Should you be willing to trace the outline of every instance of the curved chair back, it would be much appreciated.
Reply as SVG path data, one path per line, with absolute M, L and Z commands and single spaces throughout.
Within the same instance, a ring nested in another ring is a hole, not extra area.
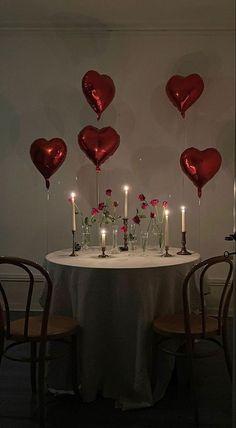
M 43 310 L 42 318 L 41 331 L 41 340 L 46 339 L 47 333 L 47 329 L 49 314 L 51 300 L 52 290 L 52 282 L 47 271 L 43 267 L 36 263 L 32 261 L 26 259 L 11 257 L 0 256 L 0 265 L 6 264 L 19 267 L 28 275 L 29 285 L 27 296 L 25 311 L 24 332 L 24 340 L 27 341 L 28 339 L 28 331 L 29 319 L 31 307 L 33 290 L 35 281 L 35 275 L 31 270 L 35 271 L 43 276 L 45 280 L 46 291 L 45 295 L 45 302 Z M 10 322 L 10 310 L 8 301 L 7 296 L 0 281 L 0 294 L 1 298 L 3 304 L 0 303 L 0 332 L 5 330 L 6 338 L 11 339 Z
M 185 325 L 185 329 L 188 341 L 191 342 L 191 323 L 190 318 L 191 308 L 189 299 L 191 278 L 192 280 L 194 275 L 197 273 L 199 274 L 199 284 L 200 296 L 201 308 L 202 334 L 203 339 L 206 335 L 206 308 L 205 301 L 204 284 L 204 280 L 209 269 L 213 266 L 219 264 L 224 264 L 228 267 L 219 303 L 217 318 L 218 320 L 218 326 L 219 334 L 221 334 L 223 328 L 225 328 L 226 322 L 228 316 L 228 312 L 233 290 L 233 283 L 229 281 L 232 276 L 233 266 L 232 260 L 228 257 L 222 256 L 216 256 L 218 257 L 213 257 L 199 263 L 193 267 L 187 275 L 184 281 L 183 286 L 182 292 L 183 298 L 183 306 Z

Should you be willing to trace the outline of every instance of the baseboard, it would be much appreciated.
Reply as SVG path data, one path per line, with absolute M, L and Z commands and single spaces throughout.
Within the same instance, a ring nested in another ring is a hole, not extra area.
M 21 311 L 25 310 L 28 287 L 28 278 L 27 274 L 4 273 L 0 275 L 0 280 L 2 284 L 7 295 L 8 300 L 11 311 Z M 39 275 L 35 275 L 34 278 L 35 278 L 34 289 L 32 297 L 32 303 L 31 307 L 32 311 L 41 311 L 42 308 L 39 302 L 41 296 L 44 288 L 44 282 L 43 278 Z

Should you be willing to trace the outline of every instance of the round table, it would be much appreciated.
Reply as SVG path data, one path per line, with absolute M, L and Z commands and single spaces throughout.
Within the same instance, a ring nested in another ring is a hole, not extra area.
M 176 254 L 178 249 L 172 247 L 169 251 L 174 257 L 162 257 L 154 251 L 147 251 L 144 257 L 141 252 L 130 256 L 128 252 L 122 252 L 107 258 L 99 258 L 100 249 L 95 248 L 84 251 L 80 251 L 76 257 L 70 257 L 71 250 L 60 250 L 47 255 L 46 260 L 47 268 L 53 282 L 53 293 L 51 307 L 52 314 L 58 314 L 72 316 L 78 319 L 81 327 L 78 349 L 81 392 L 83 401 L 94 401 L 99 391 L 104 397 L 115 398 L 122 409 L 149 406 L 163 396 L 169 382 L 174 361 L 165 356 L 158 363 L 157 377 L 155 381 L 155 391 L 151 387 L 151 368 L 153 333 L 152 328 L 152 320 L 159 315 L 182 312 L 182 282 L 189 270 L 201 258 L 197 252 L 183 257 Z M 49 386 L 58 389 L 69 389 L 69 365 L 62 366 L 59 361 L 50 365 L 48 376 Z M 193 283 L 191 301 L 197 308 L 199 303 L 199 292 Z

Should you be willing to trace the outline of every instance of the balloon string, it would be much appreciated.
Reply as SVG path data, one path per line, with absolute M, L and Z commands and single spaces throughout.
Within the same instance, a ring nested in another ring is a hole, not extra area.
M 185 180 L 186 178 L 184 173 L 182 176 L 182 204 L 185 205 L 185 182 L 186 182 Z M 187 145 L 187 124 L 185 119 L 184 121 L 184 126 L 183 124 L 184 134 L 184 139 L 183 137 L 184 145 L 184 150 L 186 149 Z
M 49 250 L 49 209 L 50 193 L 48 188 L 47 190 L 47 194 L 46 211 L 46 254 L 48 254 Z
M 97 170 L 96 171 L 96 200 L 97 206 L 99 205 L 100 197 L 99 181 L 99 172 L 101 171 Z
M 198 202 L 199 208 L 198 213 L 199 217 L 198 221 L 199 225 L 198 230 L 199 234 L 198 239 L 198 243 L 199 253 L 201 256 L 201 201 L 199 196 Z

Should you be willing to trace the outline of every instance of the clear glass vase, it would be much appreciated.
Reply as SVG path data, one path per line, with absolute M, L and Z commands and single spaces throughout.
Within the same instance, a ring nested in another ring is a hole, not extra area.
M 164 243 L 164 238 L 163 223 L 159 223 L 153 222 L 152 233 L 154 237 L 154 241 L 155 243 L 154 247 L 155 251 L 157 251 L 158 254 L 162 255 L 164 251 L 165 241 Z
M 118 254 L 120 252 L 118 246 L 118 229 L 119 229 L 118 225 L 113 225 L 112 228 L 112 243 L 111 254 Z
M 148 232 L 141 232 L 141 243 L 142 255 L 146 255 L 147 246 L 148 242 Z
M 165 245 L 164 234 L 164 232 L 163 231 L 159 231 L 157 234 L 157 253 L 161 255 L 163 254 Z
M 137 249 L 137 239 L 136 226 L 135 224 L 131 224 L 129 227 L 128 235 L 128 239 L 129 255 L 135 255 L 135 253 Z
M 82 249 L 85 250 L 89 249 L 91 242 L 91 238 L 90 227 L 87 225 L 82 225 Z

